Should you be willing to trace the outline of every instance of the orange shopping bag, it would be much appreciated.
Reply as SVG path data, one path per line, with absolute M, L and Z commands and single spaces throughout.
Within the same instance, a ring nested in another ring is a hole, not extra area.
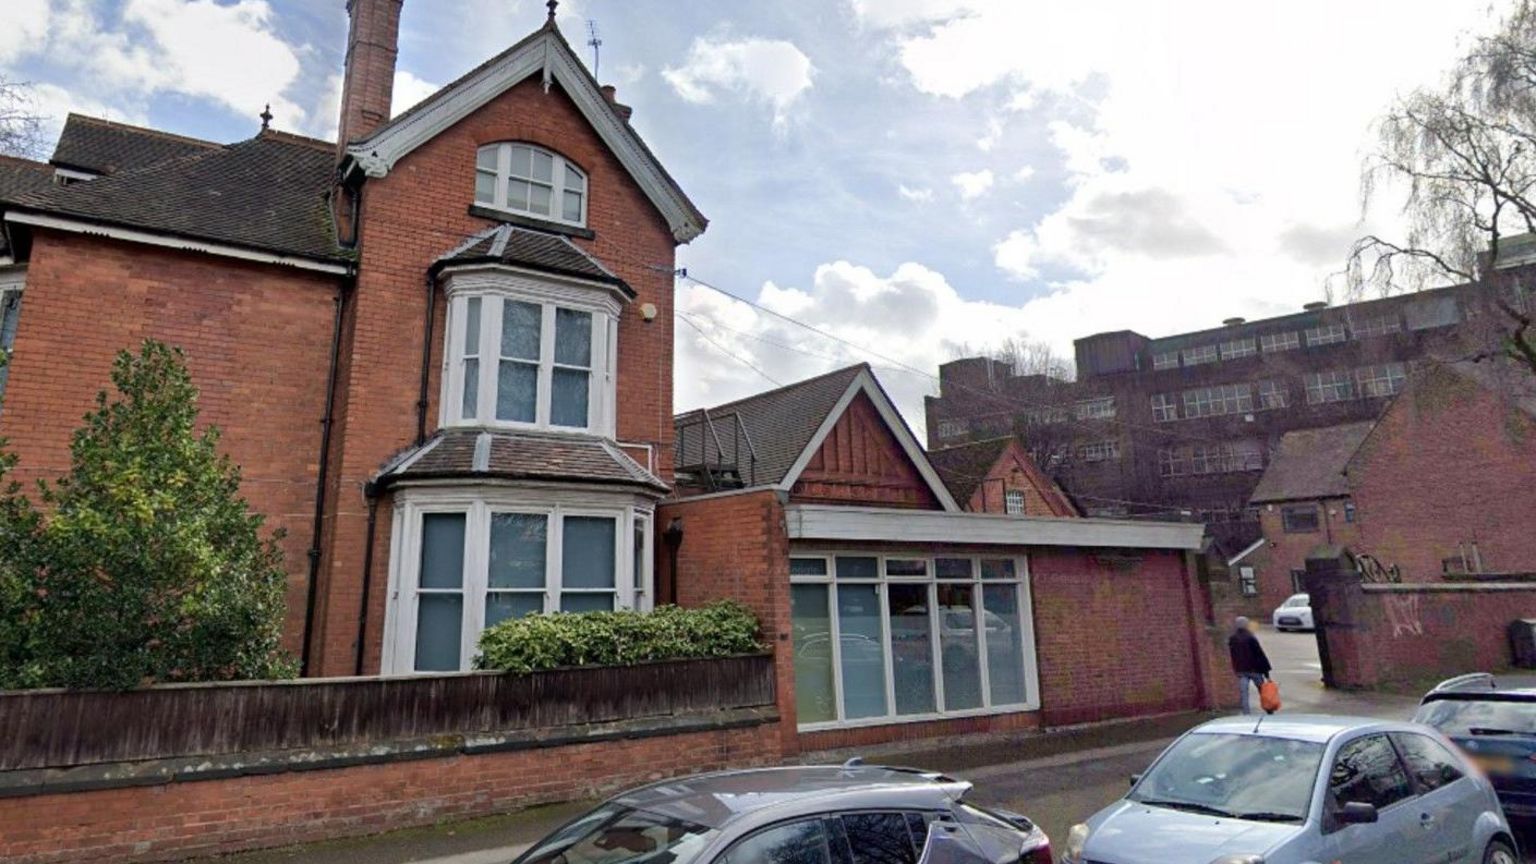
M 1272 714 L 1278 711 L 1282 706 L 1278 684 L 1271 679 L 1264 681 L 1260 687 L 1260 706 L 1268 714 Z

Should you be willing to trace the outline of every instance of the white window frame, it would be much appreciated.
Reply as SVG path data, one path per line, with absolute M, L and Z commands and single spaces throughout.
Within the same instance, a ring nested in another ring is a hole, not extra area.
M 1290 350 L 1295 350 L 1301 347 L 1300 335 L 1295 331 L 1286 331 L 1277 333 L 1260 335 L 1260 345 L 1264 353 L 1272 353 Z
M 1178 394 L 1170 393 L 1159 393 L 1151 396 L 1151 406 L 1152 414 L 1154 422 L 1168 422 L 1180 419 Z
M 969 421 L 964 418 L 949 418 L 939 420 L 937 426 L 937 434 L 940 439 L 947 439 L 961 436 L 969 433 Z
M 1116 417 L 1116 407 L 1113 395 L 1078 401 L 1074 407 L 1075 418 L 1079 420 L 1106 419 L 1112 419 Z
M 1169 369 L 1175 369 L 1180 368 L 1179 351 L 1171 351 L 1154 353 L 1152 358 L 1154 371 Z
M 1120 457 L 1118 441 L 1112 439 L 1080 445 L 1078 453 L 1080 461 L 1091 463 L 1115 460 Z
M 445 288 L 448 304 L 439 405 L 439 424 L 444 427 L 480 427 L 542 430 L 613 437 L 616 433 L 617 326 L 621 306 L 609 290 L 584 283 L 547 278 L 533 274 L 489 270 L 451 274 Z M 541 324 L 534 422 L 495 419 L 504 301 L 531 303 L 541 308 Z M 550 422 L 554 368 L 566 368 L 555 362 L 556 310 L 562 308 L 591 314 L 591 349 L 586 427 L 555 425 Z M 463 417 L 464 369 L 468 299 L 481 297 L 477 409 L 475 417 Z
M 1013 489 L 1006 489 L 1004 498 L 1005 512 L 1008 515 L 1025 515 L 1026 511 L 1026 494 L 1023 490 Z
M 1392 396 L 1401 391 L 1406 381 L 1406 368 L 1403 363 L 1398 362 L 1356 368 L 1355 372 L 1356 394 L 1358 398 L 1375 398 Z
M 799 732 L 925 722 L 941 719 L 1039 711 L 1040 707 L 1040 687 L 1029 562 L 1026 555 L 991 554 L 959 551 L 949 554 L 889 554 L 854 549 L 790 551 L 790 559 L 820 559 L 826 564 L 822 575 L 792 575 L 790 583 L 828 585 L 827 597 L 836 720 L 797 724 Z M 1019 618 L 1026 702 L 1001 705 L 993 705 L 985 626 L 976 626 L 982 707 L 945 711 L 939 616 L 937 610 L 937 587 L 940 583 L 973 585 L 978 618 L 984 612 L 983 585 L 1014 585 Z M 886 715 L 846 719 L 844 711 L 840 621 L 837 592 L 840 584 L 875 585 L 882 616 L 882 638 L 884 655 Z M 926 584 L 930 641 L 933 654 L 934 704 L 941 707 L 935 712 L 902 715 L 896 713 L 894 665 L 887 586 L 891 584 Z M 836 576 L 836 557 L 877 558 L 877 577 L 839 580 Z M 927 559 L 928 575 L 924 577 L 886 577 L 886 559 Z M 937 578 L 936 559 L 971 559 L 970 579 Z M 1015 575 L 1011 580 L 981 579 L 981 560 L 1012 559 Z
M 1275 410 L 1289 407 L 1288 398 L 1288 392 L 1283 381 L 1271 379 L 1259 381 L 1256 385 L 1258 410 Z
M 1220 385 L 1184 391 L 1182 395 L 1184 414 L 1186 418 L 1206 417 L 1249 412 L 1253 411 L 1253 395 L 1251 386 L 1245 382 L 1241 384 Z
M 1217 362 L 1219 358 L 1219 350 L 1217 344 L 1207 344 L 1181 350 L 1182 361 L 1185 367 Z
M 483 201 L 475 193 L 474 202 L 479 206 L 540 220 L 578 227 L 586 227 L 590 194 L 590 174 L 557 152 L 523 141 L 487 143 L 476 150 L 476 175 L 493 173 L 479 167 L 479 153 L 495 148 L 496 164 L 492 201 Z M 545 181 L 523 176 L 512 176 L 510 165 L 512 147 L 526 147 L 532 151 L 550 156 L 553 161 L 551 182 L 551 210 L 549 214 L 538 213 L 531 208 L 519 209 L 507 204 L 507 187 L 509 180 L 516 179 L 532 184 L 545 185 Z M 581 212 L 579 219 L 571 220 L 564 217 L 564 196 L 567 191 L 579 192 L 581 199 Z M 577 190 L 569 188 L 569 178 L 573 174 L 581 179 L 581 188 Z
M 1256 355 L 1258 351 L 1255 338 L 1247 337 L 1224 342 L 1220 344 L 1221 360 L 1226 361 Z
M 1317 327 L 1307 328 L 1305 332 L 1307 345 L 1311 347 L 1341 343 L 1347 341 L 1347 334 L 1345 325 L 1341 323 L 1321 324 Z
M 1355 339 L 1365 338 L 1401 332 L 1401 322 L 1396 314 L 1363 318 L 1351 325 L 1351 333 Z
M 625 493 L 575 492 L 528 487 L 437 488 L 404 488 L 397 493 L 392 526 L 389 584 L 381 670 L 385 675 L 430 675 L 446 673 L 414 670 L 418 597 L 419 592 L 422 516 L 433 513 L 465 514 L 464 574 L 461 583 L 464 600 L 461 626 L 460 671 L 471 670 L 485 619 L 485 598 L 488 588 L 491 513 L 521 513 L 547 516 L 544 611 L 559 610 L 562 583 L 563 519 L 586 516 L 615 519 L 615 609 L 651 610 L 654 600 L 654 509 L 651 503 Z M 634 570 L 633 540 L 637 522 L 646 530 L 643 571 L 637 580 Z
M 1304 380 L 1307 396 L 1307 403 L 1312 405 L 1344 402 L 1356 398 L 1354 377 L 1349 370 L 1330 370 L 1306 375 Z

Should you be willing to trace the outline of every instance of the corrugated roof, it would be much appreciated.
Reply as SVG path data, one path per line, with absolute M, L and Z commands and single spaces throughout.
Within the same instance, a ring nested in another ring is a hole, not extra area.
M 404 481 L 446 478 L 466 479 L 485 478 L 588 482 L 631 485 L 666 493 L 668 486 L 611 444 L 599 438 L 569 435 L 511 432 L 476 429 L 452 429 L 441 431 L 423 444 L 399 455 L 382 469 L 378 481 L 387 485 Z
M 67 117 L 50 162 L 57 166 L 103 175 L 143 168 L 169 160 L 208 150 L 222 149 L 218 143 L 177 135 L 157 130 L 71 113 Z
M 976 489 L 1013 439 L 1008 436 L 953 446 L 928 452 L 928 458 L 954 499 L 963 507 L 969 502 Z
M 734 441 L 731 424 L 738 421 L 756 450 L 755 485 L 776 485 L 783 480 L 854 380 L 869 369 L 868 364 L 859 364 L 739 400 L 678 415 L 675 419 L 679 466 L 691 466 L 717 461 L 718 457 L 713 439 L 702 426 L 702 415 L 706 410 L 726 452 L 724 461 L 736 461 L 744 478 L 748 477 L 747 446 L 743 443 L 733 459 Z
M 337 245 L 329 209 L 324 196 L 330 190 L 335 163 L 334 149 L 323 142 L 275 132 L 265 132 L 255 138 L 229 145 L 202 149 L 146 167 L 19 196 L 18 209 L 316 259 L 347 260 L 347 253 Z
M 1290 431 L 1282 436 L 1269 464 L 1250 498 L 1252 503 L 1318 499 L 1347 496 L 1349 492 L 1344 470 L 1349 460 L 1374 425 L 1374 420 L 1336 426 Z
M 438 259 L 438 267 L 486 263 L 496 263 L 524 267 L 544 272 L 571 276 L 614 285 L 630 296 L 635 296 L 628 285 L 593 256 L 563 236 L 504 224 L 478 233 L 468 241 Z

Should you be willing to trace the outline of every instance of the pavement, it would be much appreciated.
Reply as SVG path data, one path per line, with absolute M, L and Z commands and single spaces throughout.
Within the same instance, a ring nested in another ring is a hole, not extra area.
M 1058 844 L 1064 841 L 1071 826 L 1123 795 L 1131 775 L 1142 772 L 1173 738 L 1215 715 L 1188 713 L 1060 730 L 1042 734 L 984 736 L 936 745 L 931 743 L 859 751 L 869 764 L 903 764 L 939 770 L 974 783 L 973 799 L 1023 813 L 1040 825 Z M 226 864 L 506 864 L 530 844 L 596 802 L 574 802 L 504 815 L 360 838 L 228 856 L 218 860 Z M 1262 630 L 1259 635 L 1275 668 L 1272 676 L 1281 686 L 1284 713 L 1321 713 L 1393 719 L 1411 718 L 1420 697 L 1411 693 L 1348 693 L 1324 690 L 1313 635 Z M 853 751 L 808 754 L 802 761 L 844 761 Z M 1525 861 L 1536 864 L 1536 854 Z

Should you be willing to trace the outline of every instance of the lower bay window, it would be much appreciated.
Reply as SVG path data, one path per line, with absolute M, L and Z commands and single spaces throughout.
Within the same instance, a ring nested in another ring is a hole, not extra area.
M 471 669 L 481 631 L 504 620 L 537 613 L 649 608 L 651 595 L 652 517 L 650 510 L 637 504 L 575 500 L 541 500 L 537 493 L 466 495 L 438 494 L 397 501 L 384 667 L 387 674 L 457 671 Z
M 1036 709 L 1039 703 L 1026 559 L 988 556 L 926 557 L 840 552 L 828 554 L 796 554 L 790 559 L 793 644 L 798 725 L 803 729 L 925 720 L 947 716 Z

